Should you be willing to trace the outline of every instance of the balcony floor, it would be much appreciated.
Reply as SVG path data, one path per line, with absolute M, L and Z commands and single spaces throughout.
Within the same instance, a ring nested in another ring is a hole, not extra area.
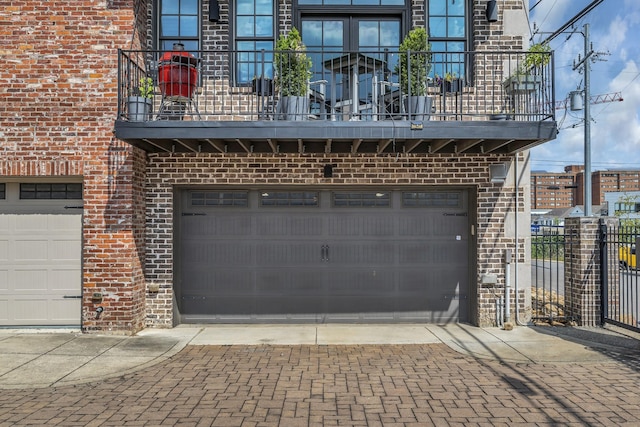
M 387 153 L 395 152 L 432 153 L 449 153 L 512 154 L 557 138 L 557 123 L 551 120 L 544 121 L 440 120 L 413 122 L 405 120 L 391 121 L 328 121 L 320 120 L 298 121 L 195 121 L 164 120 L 138 122 L 115 120 L 115 137 L 148 152 L 168 152 L 273 153 Z

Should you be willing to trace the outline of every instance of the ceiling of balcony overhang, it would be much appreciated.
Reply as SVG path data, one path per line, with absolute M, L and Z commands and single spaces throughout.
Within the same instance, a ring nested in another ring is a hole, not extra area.
M 461 154 L 465 153 L 494 154 L 512 154 L 555 139 L 557 134 L 556 121 L 437 121 L 415 122 L 406 121 L 350 122 L 309 121 L 267 121 L 245 122 L 239 121 L 158 121 L 138 122 L 116 121 L 114 131 L 115 137 L 148 152 L 161 153 L 197 153 L 201 152 L 224 153 L 375 153 L 430 153 Z

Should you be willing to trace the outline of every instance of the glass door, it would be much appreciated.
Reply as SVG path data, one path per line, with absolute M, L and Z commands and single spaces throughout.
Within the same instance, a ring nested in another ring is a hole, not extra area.
M 347 119 L 372 105 L 379 91 L 379 84 L 387 78 L 397 62 L 397 50 L 400 42 L 401 18 L 361 17 L 354 16 L 328 17 L 303 17 L 300 22 L 303 41 L 313 61 L 311 82 L 326 81 L 325 89 L 326 101 L 332 111 L 334 119 Z

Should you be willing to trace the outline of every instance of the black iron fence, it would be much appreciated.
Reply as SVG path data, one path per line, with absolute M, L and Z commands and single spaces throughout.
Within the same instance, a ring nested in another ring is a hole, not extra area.
M 185 51 L 148 51 L 120 50 L 118 60 L 118 118 L 124 120 L 145 120 L 170 119 L 177 112 L 181 118 L 196 120 L 277 120 L 290 113 L 300 120 L 391 120 L 416 118 L 438 120 L 513 120 L 540 121 L 554 118 L 552 53 L 540 53 L 536 65 L 531 65 L 530 53 L 509 51 L 489 52 L 411 52 L 412 59 L 416 57 L 427 62 L 426 74 L 411 73 L 412 62 L 399 61 L 400 56 L 409 54 L 391 50 L 368 52 L 307 51 L 303 55 L 299 52 Z M 302 75 L 290 75 L 291 71 L 300 67 L 290 65 L 305 55 L 307 67 Z M 426 97 L 417 109 L 416 96 Z
M 551 228 L 543 228 L 538 232 L 531 234 L 531 272 L 532 294 L 532 322 L 539 322 L 552 323 L 558 322 L 565 323 L 571 320 L 566 309 L 569 305 L 569 295 L 565 290 L 565 269 L 570 269 L 566 264 L 571 262 L 572 241 L 566 238 L 563 227 L 555 227 Z
M 601 242 L 602 299 L 602 314 L 603 322 L 612 324 L 634 330 L 640 330 L 640 275 L 637 262 L 637 249 L 640 244 L 640 228 L 633 226 L 623 226 L 609 227 L 602 225 L 600 230 Z

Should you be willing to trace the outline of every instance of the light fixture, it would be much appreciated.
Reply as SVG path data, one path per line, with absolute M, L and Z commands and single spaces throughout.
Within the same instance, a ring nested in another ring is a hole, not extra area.
M 325 164 L 323 168 L 323 177 L 325 178 L 329 178 L 333 177 L 333 165 L 331 164 Z
M 498 20 L 498 9 L 497 0 L 488 0 L 486 6 L 486 18 L 488 22 L 497 22 Z
M 220 17 L 219 5 L 218 0 L 209 0 L 209 21 L 212 22 L 218 22 Z
M 498 164 L 494 164 L 490 165 L 490 178 L 492 183 L 504 183 L 506 179 L 507 175 L 507 168 L 508 170 L 507 164 L 503 163 Z

